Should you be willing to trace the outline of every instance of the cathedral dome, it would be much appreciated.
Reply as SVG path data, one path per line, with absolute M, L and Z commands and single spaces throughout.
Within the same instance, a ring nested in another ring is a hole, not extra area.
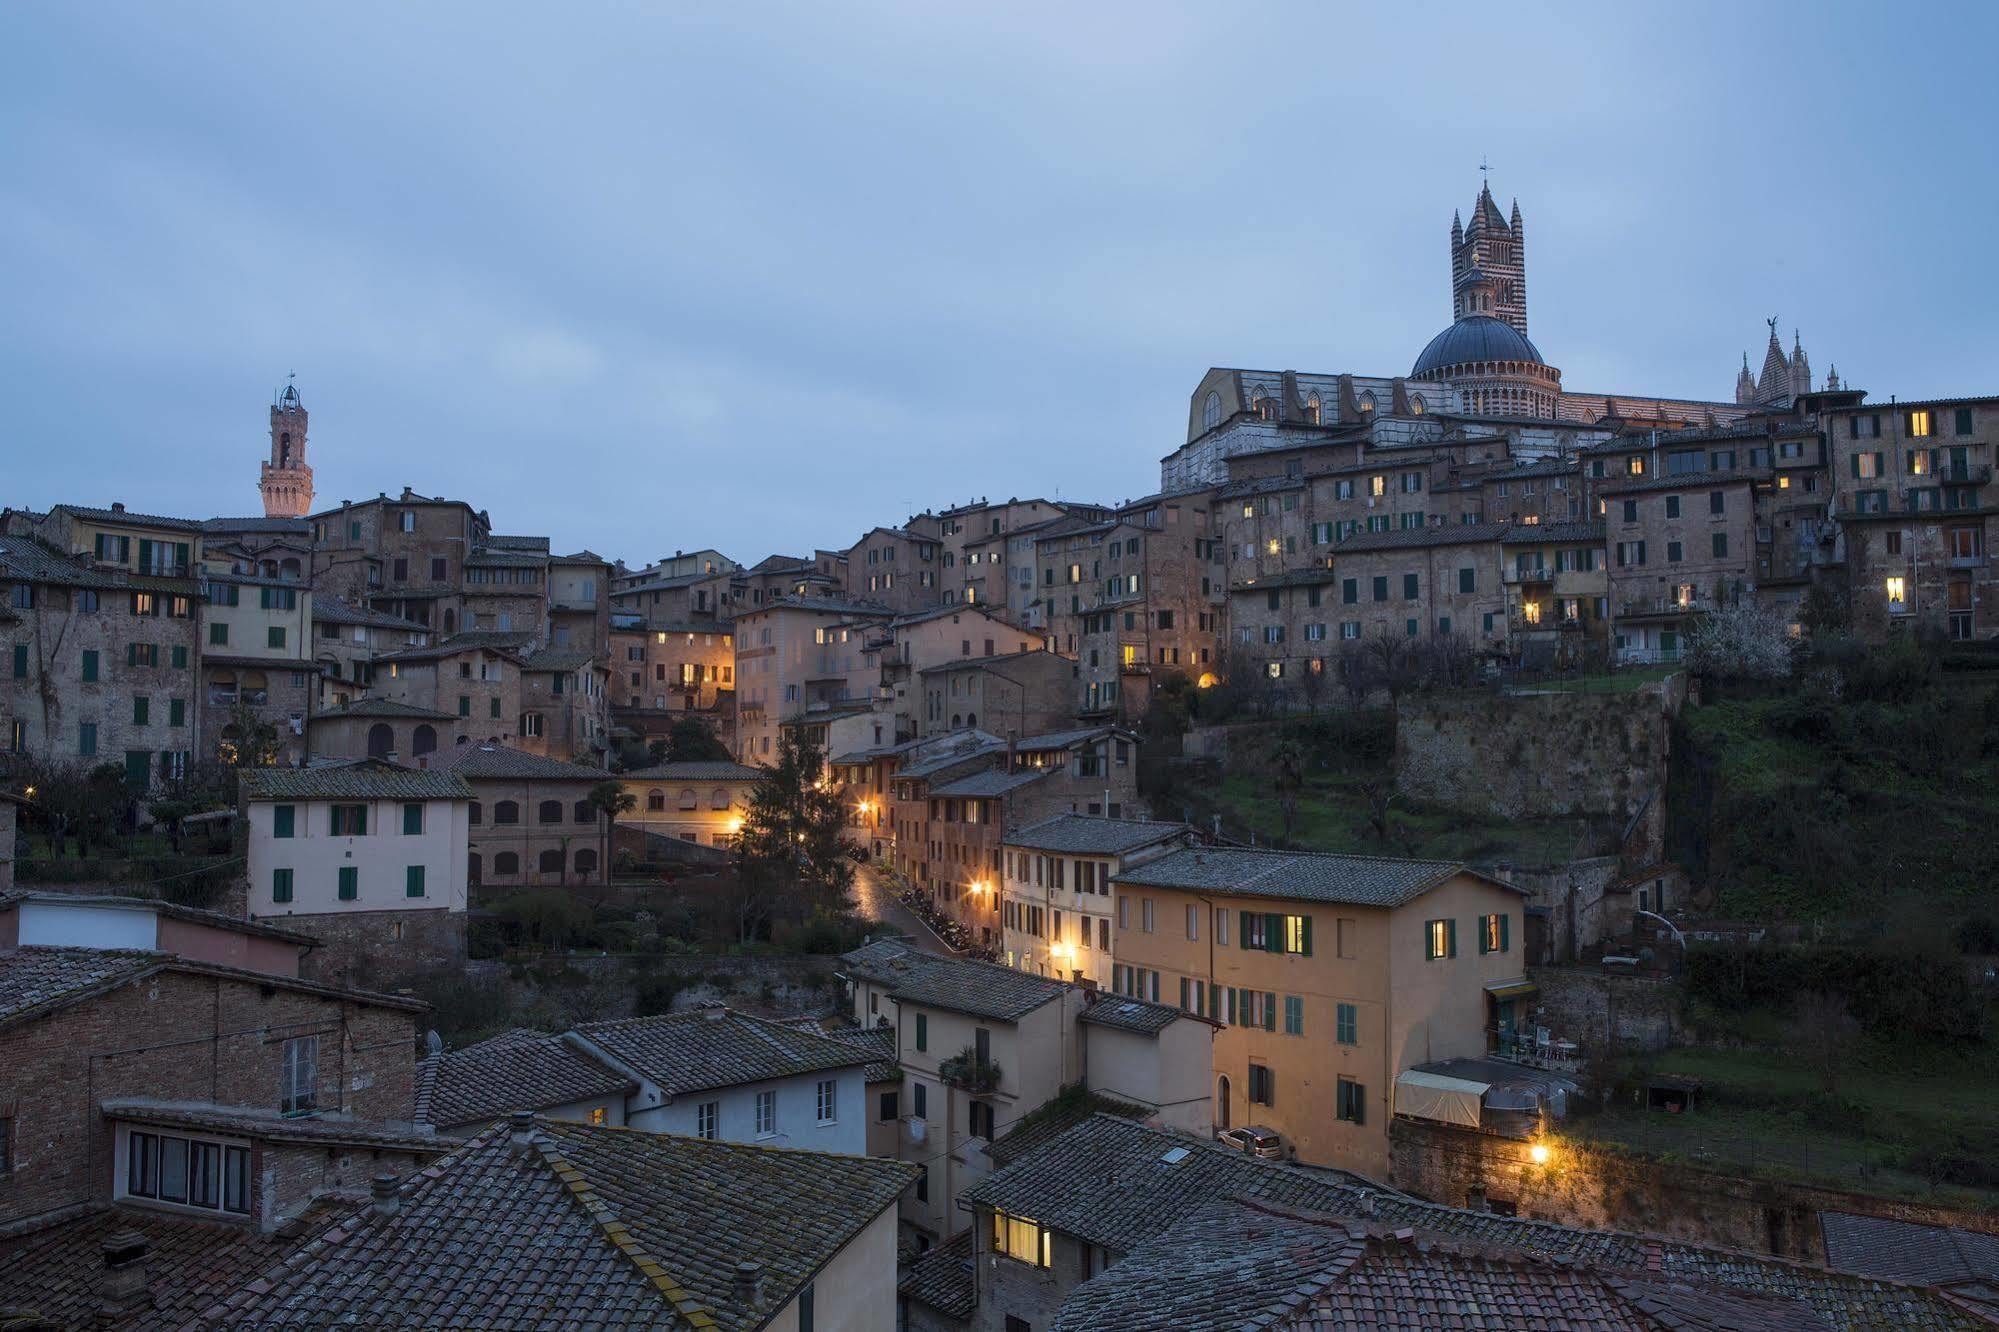
M 1522 362 L 1541 365 L 1546 363 L 1532 342 L 1509 323 L 1488 315 L 1472 315 L 1459 319 L 1431 340 L 1419 356 L 1411 373 L 1412 378 L 1435 374 L 1449 367 L 1481 362 Z

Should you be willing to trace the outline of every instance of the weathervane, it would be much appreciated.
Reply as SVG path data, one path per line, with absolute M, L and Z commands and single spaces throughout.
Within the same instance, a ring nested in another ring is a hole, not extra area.
M 1489 183 L 1489 166 L 1486 155 L 1482 153 L 1479 168 L 1486 183 Z

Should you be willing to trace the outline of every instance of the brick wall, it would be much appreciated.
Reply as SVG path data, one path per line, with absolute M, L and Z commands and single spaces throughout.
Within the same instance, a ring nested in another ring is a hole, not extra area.
M 283 916 L 282 927 L 320 939 L 322 945 L 308 953 L 301 967 L 305 978 L 329 984 L 343 984 L 372 989 L 390 989 L 418 977 L 463 966 L 466 955 L 466 915 L 462 912 L 431 909 Z

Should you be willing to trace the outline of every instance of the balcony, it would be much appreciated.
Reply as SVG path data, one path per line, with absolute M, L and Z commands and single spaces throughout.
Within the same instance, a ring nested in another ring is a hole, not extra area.
M 1948 557 L 1946 563 L 1948 568 L 1952 570 L 1966 570 L 1982 568 L 1987 565 L 1987 557 L 1983 554 L 1955 554 Z
M 1553 568 L 1533 567 L 1525 569 L 1515 567 L 1502 567 L 1501 573 L 1502 583 L 1509 586 L 1541 585 L 1553 583 L 1557 572 Z
M 1984 485 L 1992 480 L 1992 467 L 1988 464 L 1966 464 L 1941 467 L 1934 474 L 1934 480 L 1943 485 Z

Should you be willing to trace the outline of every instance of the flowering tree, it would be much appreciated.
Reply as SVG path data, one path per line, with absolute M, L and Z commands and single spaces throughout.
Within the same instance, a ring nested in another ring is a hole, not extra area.
M 1696 675 L 1712 678 L 1773 680 L 1788 677 L 1792 669 L 1795 642 L 1787 619 L 1774 609 L 1746 600 L 1704 613 L 1688 630 L 1685 663 Z

